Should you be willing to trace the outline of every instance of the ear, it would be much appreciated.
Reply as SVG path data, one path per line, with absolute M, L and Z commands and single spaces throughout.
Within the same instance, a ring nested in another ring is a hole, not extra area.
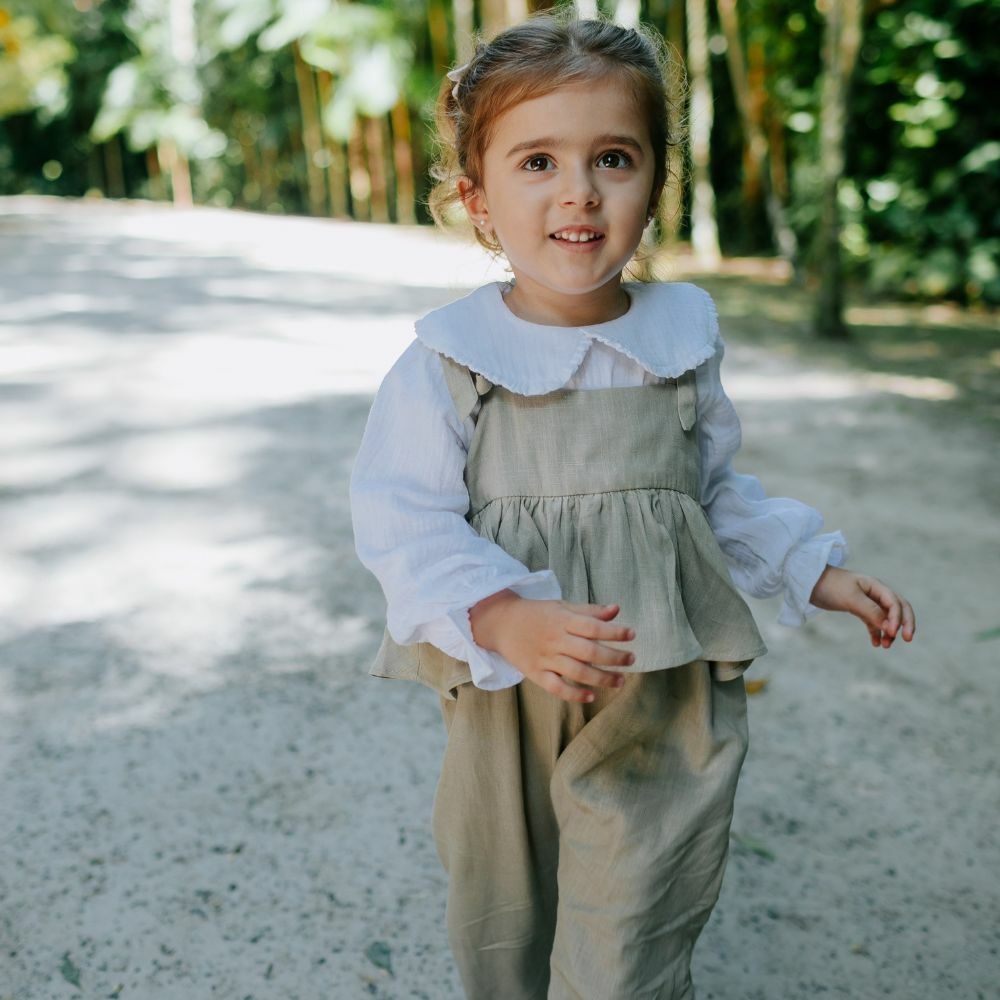
M 470 178 L 463 176 L 457 180 L 457 189 L 464 207 L 473 226 L 485 235 L 490 235 L 492 229 L 486 197 L 481 188 L 475 185 Z

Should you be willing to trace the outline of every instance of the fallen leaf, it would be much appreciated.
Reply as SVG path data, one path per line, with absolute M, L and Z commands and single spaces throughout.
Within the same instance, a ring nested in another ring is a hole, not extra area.
M 72 960 L 68 952 L 63 955 L 59 970 L 65 981 L 80 989 L 80 970 Z
M 731 838 L 737 849 L 743 852 L 754 854 L 766 860 L 771 861 L 775 859 L 775 855 L 766 845 L 752 837 L 740 834 L 732 830 Z
M 747 695 L 755 695 L 761 693 L 767 686 L 769 682 L 769 678 L 756 678 L 745 680 L 745 686 Z
M 391 964 L 391 949 L 385 942 L 379 941 L 375 941 L 370 944 L 365 952 L 366 957 L 378 968 L 383 970 L 393 975 Z

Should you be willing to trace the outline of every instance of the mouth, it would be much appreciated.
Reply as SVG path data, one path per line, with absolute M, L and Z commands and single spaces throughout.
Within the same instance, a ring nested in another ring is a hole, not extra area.
M 589 227 L 568 227 L 550 234 L 549 238 L 558 241 L 573 243 L 588 243 L 596 241 L 600 241 L 605 238 L 603 233 Z

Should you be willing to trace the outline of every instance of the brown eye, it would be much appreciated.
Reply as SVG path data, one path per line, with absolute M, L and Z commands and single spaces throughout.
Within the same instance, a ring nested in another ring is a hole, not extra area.
M 598 159 L 598 165 L 605 168 L 612 169 L 619 169 L 627 167 L 632 164 L 632 159 L 628 154 L 620 150 L 613 150 L 603 153 Z
M 539 172 L 548 169 L 551 163 L 549 157 L 544 155 L 537 155 L 530 158 L 523 164 L 523 168 L 532 172 Z

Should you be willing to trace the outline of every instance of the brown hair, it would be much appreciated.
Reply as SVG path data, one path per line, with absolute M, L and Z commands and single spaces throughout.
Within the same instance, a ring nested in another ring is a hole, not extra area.
M 625 82 L 647 119 L 655 165 L 650 209 L 652 213 L 668 175 L 668 149 L 681 141 L 680 113 L 666 95 L 667 81 L 681 80 L 677 61 L 669 59 L 662 38 L 647 30 L 623 27 L 610 21 L 542 14 L 501 32 L 489 42 L 478 41 L 471 61 L 442 83 L 436 105 L 438 156 L 431 173 L 436 182 L 427 200 L 436 223 L 449 226 L 448 211 L 463 201 L 457 187 L 457 179 L 466 175 L 476 187 L 481 187 L 483 158 L 497 120 L 506 111 L 522 101 L 542 96 L 563 85 L 610 77 Z M 476 230 L 476 240 L 494 253 L 502 250 L 495 239 Z

